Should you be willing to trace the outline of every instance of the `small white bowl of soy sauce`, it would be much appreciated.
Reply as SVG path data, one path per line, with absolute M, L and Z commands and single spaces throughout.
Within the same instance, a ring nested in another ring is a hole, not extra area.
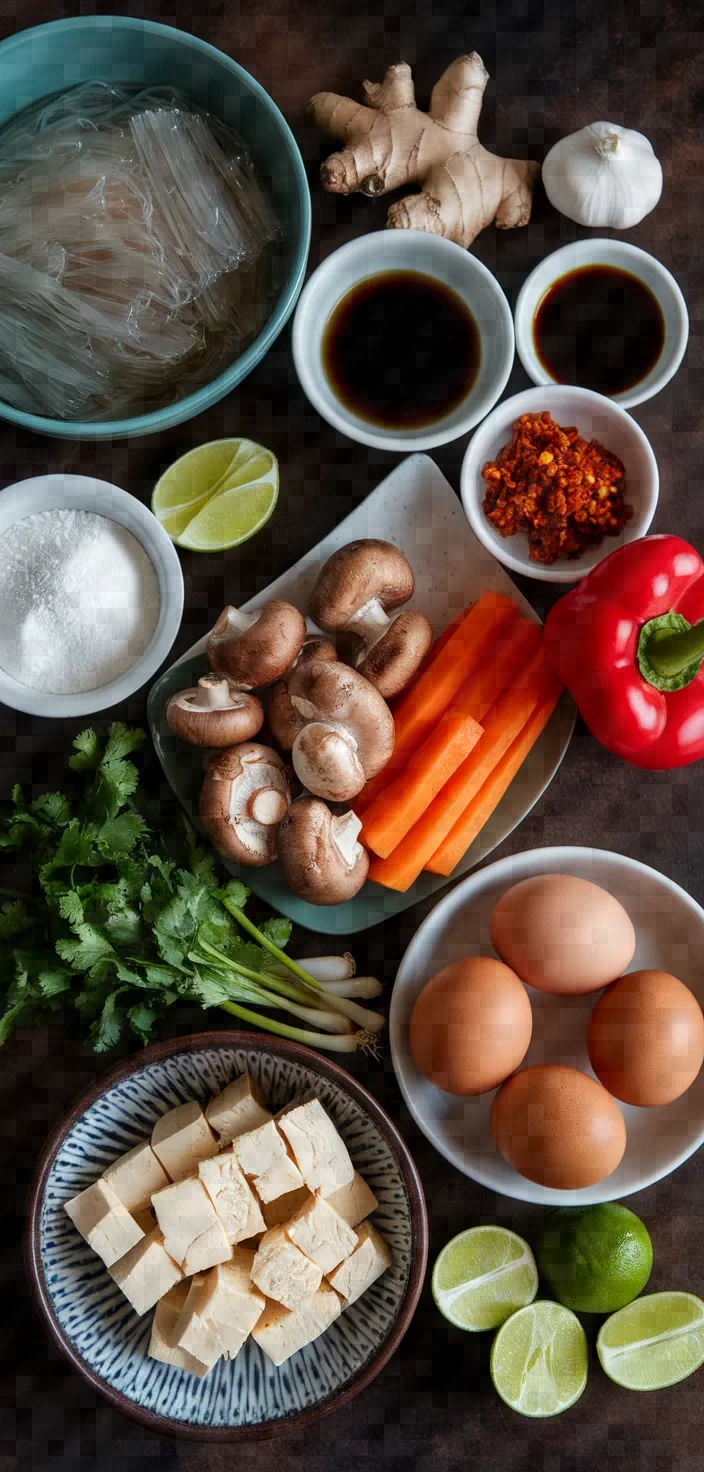
M 626 410 L 653 397 L 672 379 L 683 359 L 689 335 L 689 318 L 683 294 L 674 277 L 658 259 L 641 249 L 618 239 L 594 239 L 575 242 L 546 257 L 529 275 L 520 291 L 515 310 L 516 346 L 521 362 L 535 385 L 562 384 L 584 388 L 609 398 Z
M 385 450 L 414 452 L 454 441 L 478 424 L 498 401 L 510 376 L 515 350 L 513 320 L 506 297 L 489 269 L 456 244 L 422 231 L 390 230 L 362 236 L 335 251 L 314 271 L 299 300 L 293 327 L 293 355 L 298 377 L 309 400 L 328 423 L 355 441 Z

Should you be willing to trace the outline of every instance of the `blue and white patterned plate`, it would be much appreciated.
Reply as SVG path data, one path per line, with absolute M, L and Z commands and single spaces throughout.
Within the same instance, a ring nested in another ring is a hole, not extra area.
M 397 1130 L 366 1090 L 335 1064 L 304 1047 L 247 1033 L 214 1033 L 158 1044 L 118 1065 L 82 1095 L 50 1137 L 38 1167 L 31 1196 L 27 1236 L 27 1260 L 31 1286 L 51 1334 L 76 1368 L 119 1409 L 160 1432 L 200 1439 L 233 1440 L 297 1428 L 333 1408 L 362 1389 L 386 1363 L 409 1324 L 421 1290 L 427 1254 L 427 1219 L 422 1190 L 413 1162 Z M 277 1369 L 251 1339 L 234 1361 L 220 1361 L 202 1380 L 147 1357 L 152 1312 L 139 1318 L 63 1211 L 63 1204 L 95 1180 L 112 1160 L 150 1134 L 155 1120 L 172 1106 L 196 1097 L 204 1102 L 247 1068 L 257 1080 L 274 1112 L 294 1098 L 317 1096 L 329 1112 L 346 1143 L 355 1166 L 375 1192 L 380 1206 L 372 1218 L 392 1248 L 393 1266 L 317 1340 Z

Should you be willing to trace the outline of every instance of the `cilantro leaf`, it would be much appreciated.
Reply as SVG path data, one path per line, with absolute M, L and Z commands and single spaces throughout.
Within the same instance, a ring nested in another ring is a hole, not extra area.
M 57 953 L 77 972 L 86 972 L 94 979 L 98 979 L 98 972 L 103 971 L 104 964 L 114 957 L 114 950 L 108 939 L 90 924 L 80 923 L 75 928 L 78 939 L 60 939 L 56 944 Z
M 293 928 L 292 923 L 289 919 L 278 916 L 271 916 L 260 927 L 262 934 L 280 949 L 284 949 L 289 941 Z
M 101 745 L 100 740 L 95 730 L 87 729 L 74 738 L 73 745 L 75 754 L 69 758 L 69 764 L 72 769 L 79 772 L 90 771 L 98 766 L 101 756 Z
M 105 1001 L 100 1015 L 92 1025 L 90 1029 L 90 1035 L 94 1049 L 97 1053 L 107 1051 L 119 1041 L 123 1025 L 124 1015 L 121 1010 L 116 1007 L 117 999 L 123 989 L 119 988 L 109 994 Z
M 84 917 L 83 905 L 79 896 L 75 890 L 69 890 L 60 896 L 58 903 L 59 914 L 73 926 L 78 926 L 83 923 Z
M 56 792 L 41 795 L 32 803 L 31 810 L 34 815 L 58 827 L 63 827 L 71 820 L 72 814 L 71 804 L 63 794 Z
M 146 825 L 143 818 L 138 813 L 126 812 L 108 818 L 97 831 L 95 841 L 103 856 L 111 856 L 130 853 L 146 832 Z
M 60 994 L 70 989 L 71 985 L 71 976 L 68 971 L 61 969 L 48 969 L 39 973 L 38 981 L 41 992 L 46 997 L 52 997 Z
M 143 1003 L 139 1003 L 128 1010 L 127 1015 L 133 1031 L 139 1036 L 145 1045 L 150 1041 L 155 1023 L 163 1013 L 163 1008 L 147 1005 Z

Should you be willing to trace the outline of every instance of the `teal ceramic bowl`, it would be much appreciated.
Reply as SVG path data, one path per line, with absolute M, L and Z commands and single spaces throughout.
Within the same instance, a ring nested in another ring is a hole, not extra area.
M 189 419 L 214 405 L 245 379 L 265 355 L 290 316 L 303 283 L 310 240 L 310 195 L 300 152 L 284 117 L 262 87 L 235 61 L 202 40 L 165 25 L 130 17 L 86 16 L 49 23 L 20 33 L 0 43 L 0 125 L 30 104 L 90 80 L 176 87 L 238 131 L 246 144 L 262 177 L 270 186 L 285 233 L 282 283 L 269 321 L 247 350 L 211 383 L 164 409 L 127 419 L 98 421 L 60 421 L 26 413 L 0 402 L 0 417 L 41 433 L 68 438 L 104 439 L 159 432 Z

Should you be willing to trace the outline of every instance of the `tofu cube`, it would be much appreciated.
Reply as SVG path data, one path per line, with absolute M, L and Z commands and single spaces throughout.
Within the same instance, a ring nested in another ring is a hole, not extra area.
M 224 1347 L 213 1324 L 202 1315 L 201 1306 L 203 1290 L 208 1274 L 199 1274 L 193 1277 L 188 1294 L 173 1331 L 174 1341 L 177 1345 L 209 1368 L 224 1354 Z
M 218 1147 L 215 1137 L 197 1101 L 190 1101 L 169 1111 L 157 1121 L 152 1132 L 151 1145 L 168 1177 L 173 1181 L 180 1181 L 195 1171 L 200 1161 L 216 1154 Z
M 349 1226 L 354 1228 L 365 1218 L 378 1208 L 378 1200 L 366 1181 L 355 1171 L 352 1181 L 326 1196 L 327 1202 L 342 1216 Z
M 226 1087 L 221 1093 L 211 1099 L 206 1111 L 206 1118 L 219 1137 L 219 1145 L 221 1149 L 231 1143 L 235 1137 L 253 1130 L 270 1121 L 273 1117 L 266 1107 L 262 1093 L 248 1072 Z
M 148 1351 L 149 1356 L 161 1362 L 176 1366 L 201 1378 L 210 1367 L 196 1359 L 174 1341 L 174 1330 L 189 1293 L 191 1284 L 186 1280 L 182 1280 L 171 1289 L 156 1305 Z
M 236 1244 L 264 1231 L 266 1224 L 258 1202 L 232 1151 L 227 1151 L 199 1164 L 199 1177 L 210 1198 L 230 1243 Z
M 180 1267 L 167 1252 L 161 1232 L 156 1228 L 150 1235 L 144 1237 L 110 1268 L 110 1274 L 129 1300 L 138 1315 L 144 1314 L 177 1283 L 181 1280 L 183 1275 Z
M 324 1274 L 328 1274 L 353 1252 L 357 1244 L 357 1235 L 352 1229 L 325 1199 L 317 1195 L 312 1195 L 307 1202 L 285 1226 L 286 1234 L 306 1256 L 318 1265 Z
M 304 1298 L 294 1310 L 289 1310 L 274 1302 L 268 1302 L 265 1311 L 252 1332 L 252 1336 L 275 1365 L 280 1366 L 292 1355 L 313 1341 L 328 1329 L 341 1312 L 341 1301 L 334 1291 L 324 1283 L 317 1291 Z
M 112 1187 L 105 1181 L 101 1179 L 64 1204 L 64 1209 L 81 1235 L 109 1268 L 122 1257 L 144 1237 L 142 1229 L 132 1217 Z
M 152 1195 L 169 1184 L 169 1179 L 152 1148 L 149 1141 L 145 1140 L 119 1158 L 103 1172 L 103 1179 L 109 1183 L 128 1211 L 135 1214 L 150 1205 Z
M 254 1186 L 262 1202 L 269 1202 L 302 1186 L 303 1179 L 296 1165 L 289 1154 L 284 1140 L 273 1120 L 236 1138 L 232 1147 L 236 1158 L 245 1175 L 253 1180 Z
M 153 1206 L 167 1251 L 181 1266 L 185 1275 L 203 1271 L 229 1258 L 232 1251 L 224 1228 L 218 1217 L 211 1199 L 198 1177 L 189 1177 L 170 1186 L 154 1195 Z
M 262 1238 L 257 1249 L 251 1271 L 252 1281 L 263 1294 L 290 1309 L 296 1308 L 303 1298 L 316 1292 L 322 1280 L 322 1270 L 287 1238 L 284 1227 L 276 1227 L 267 1231 Z
M 232 1261 L 212 1269 L 206 1276 L 189 1323 L 184 1313 L 179 1342 L 184 1345 L 198 1346 L 209 1325 L 219 1340 L 226 1358 L 234 1358 L 258 1321 L 266 1305 L 266 1300 L 253 1284 L 250 1276 L 254 1258 L 253 1253 L 239 1247 L 234 1250 Z
M 353 1253 L 346 1259 L 329 1275 L 329 1282 L 344 1299 L 346 1307 L 357 1300 L 391 1265 L 392 1257 L 387 1243 L 371 1223 L 365 1222 L 359 1227 L 358 1244 Z
M 345 1145 L 319 1100 L 314 1099 L 283 1114 L 280 1120 L 280 1128 L 286 1137 L 304 1181 L 311 1191 L 319 1191 L 324 1198 L 353 1180 L 354 1168 Z
M 310 1199 L 311 1194 L 305 1185 L 304 1185 L 296 1190 L 288 1192 L 271 1202 L 261 1204 L 261 1209 L 266 1228 L 277 1226 L 289 1221 L 298 1211 L 303 1204 Z

